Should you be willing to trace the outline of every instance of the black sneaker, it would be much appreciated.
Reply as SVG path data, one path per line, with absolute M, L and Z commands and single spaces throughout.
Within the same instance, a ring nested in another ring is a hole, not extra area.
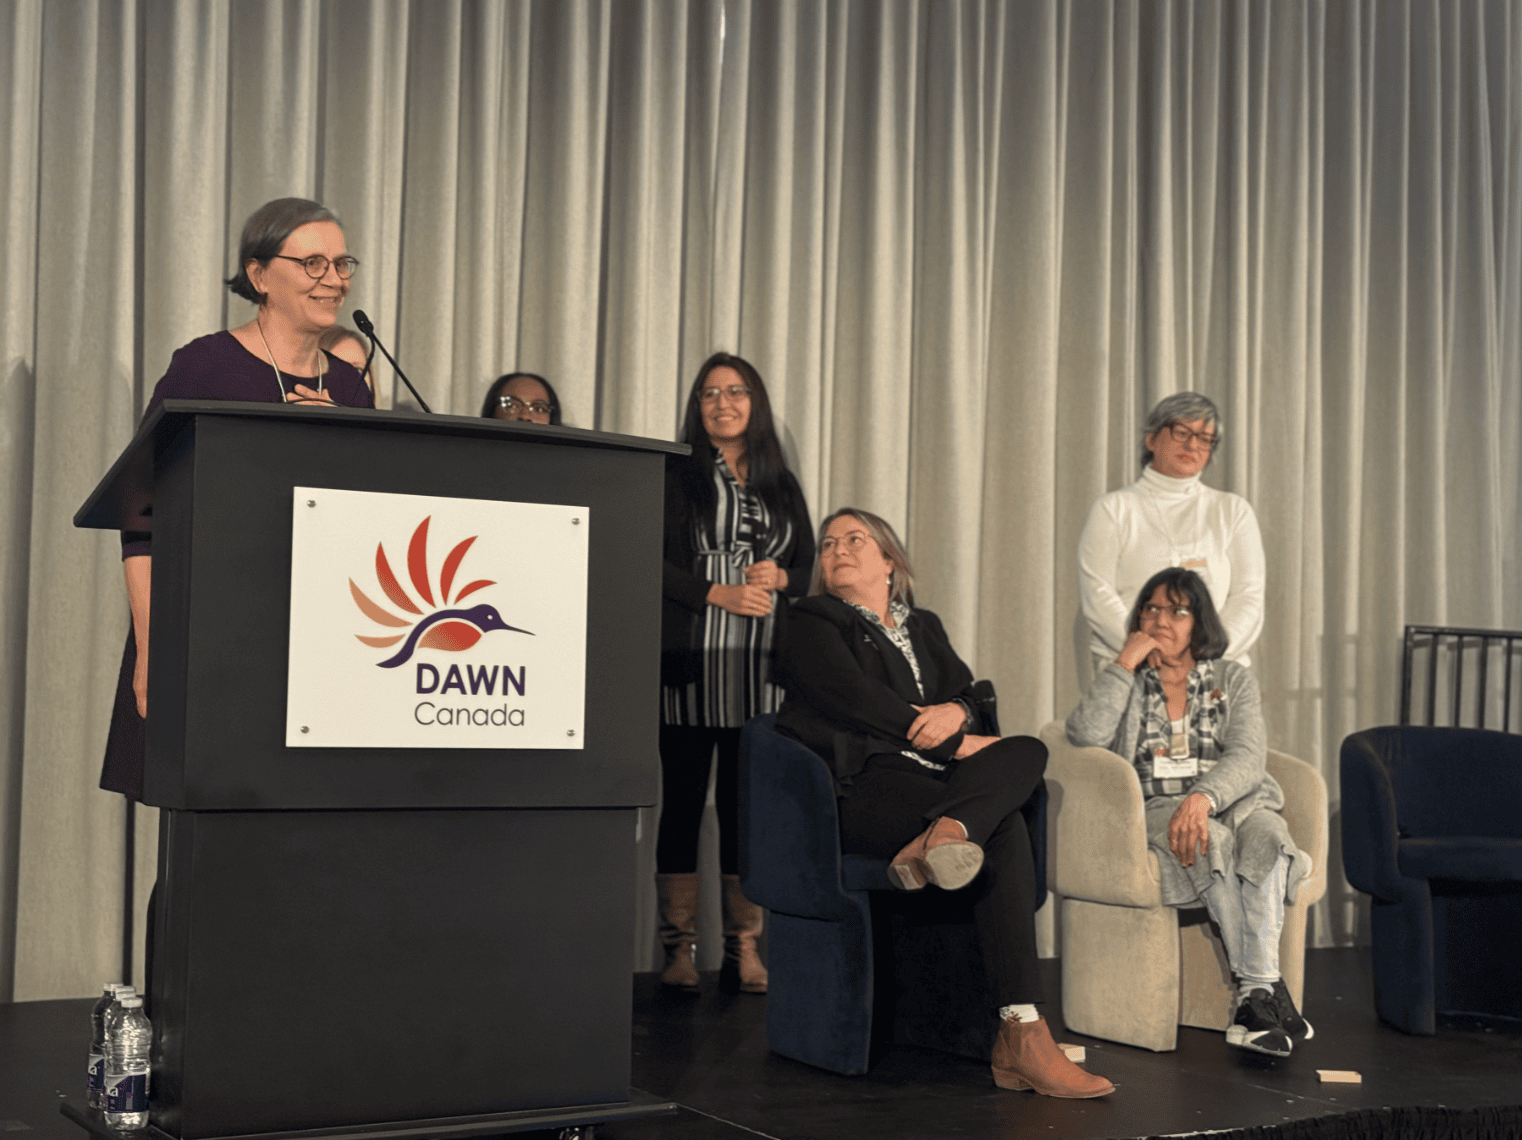
M 1314 1030 L 1312 1026 L 1296 1008 L 1284 982 L 1281 978 L 1273 984 L 1273 1000 L 1279 1015 L 1280 1024 L 1290 1037 L 1293 1044 L 1297 1045 L 1314 1037 Z
M 1268 989 L 1254 988 L 1244 1000 L 1240 998 L 1233 1022 L 1226 1030 L 1227 1044 L 1273 1056 L 1283 1057 L 1291 1055 L 1292 1043 L 1281 1022 L 1273 994 Z

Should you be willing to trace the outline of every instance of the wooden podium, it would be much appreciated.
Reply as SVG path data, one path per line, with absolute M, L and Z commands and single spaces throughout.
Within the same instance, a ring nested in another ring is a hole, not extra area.
M 674 1106 L 629 1090 L 636 808 L 656 802 L 662 498 L 664 459 L 685 446 L 573 429 L 444 416 L 207 401 L 167 401 L 153 413 L 75 518 L 76 526 L 153 531 L 152 618 L 145 802 L 163 809 L 149 985 L 156 1036 L 151 1126 L 181 1140 L 255 1136 L 463 1136 L 575 1125 L 674 1111 Z M 294 487 L 589 507 L 584 741 L 580 749 L 287 748 L 285 741 Z M 99 1115 L 66 1105 L 64 1112 L 94 1132 Z

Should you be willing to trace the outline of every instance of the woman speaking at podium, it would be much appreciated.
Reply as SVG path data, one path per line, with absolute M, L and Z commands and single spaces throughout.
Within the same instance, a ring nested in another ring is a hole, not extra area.
M 237 274 L 226 283 L 232 292 L 258 305 L 254 319 L 237 328 L 205 335 L 178 349 L 152 395 L 147 412 L 166 399 L 212 399 L 334 406 L 373 407 L 372 392 L 354 366 L 319 348 L 319 338 L 334 325 L 358 263 L 347 251 L 343 232 L 335 216 L 318 202 L 284 197 L 265 204 L 248 219 L 242 233 Z M 132 622 L 123 657 L 100 786 L 138 800 L 142 793 L 147 684 L 152 539 L 148 533 L 122 532 L 122 549 Z

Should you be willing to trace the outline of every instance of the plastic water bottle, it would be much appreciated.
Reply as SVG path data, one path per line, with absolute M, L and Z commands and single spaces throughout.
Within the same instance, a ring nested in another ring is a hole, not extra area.
M 108 1046 L 112 1036 L 123 1015 L 122 1000 L 127 997 L 137 995 L 134 986 L 123 984 L 119 984 L 115 986 L 116 993 L 113 1002 L 106 1010 L 102 1018 L 103 1028 L 103 1044 Z
M 105 1070 L 105 1117 L 108 1125 L 116 1130 L 127 1131 L 145 1128 L 148 1122 L 149 1073 L 152 1026 L 142 1010 L 142 998 L 132 995 L 121 999 L 121 1017 L 113 1019 L 114 1029 L 107 1039 Z
M 105 1015 L 117 999 L 117 993 L 120 983 L 106 983 L 103 994 L 91 1011 L 92 1035 L 87 1072 L 87 1103 L 90 1108 L 100 1109 L 104 1107 L 104 1092 Z
M 136 991 L 133 986 L 125 984 L 115 984 L 112 988 L 114 992 L 113 1000 L 102 1015 L 102 1051 L 100 1109 L 105 1110 L 105 1050 L 123 1014 L 121 1002 L 126 997 L 135 995 Z

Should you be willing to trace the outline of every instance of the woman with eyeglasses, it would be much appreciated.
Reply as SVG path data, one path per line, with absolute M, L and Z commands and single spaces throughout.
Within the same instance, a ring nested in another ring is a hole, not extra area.
M 1284 1057 L 1314 1032 L 1295 1006 L 1280 974 L 1278 953 L 1286 903 L 1293 903 L 1311 858 L 1295 846 L 1281 812 L 1285 801 L 1280 785 L 1266 770 L 1266 737 L 1258 685 L 1250 670 L 1223 657 L 1229 639 L 1201 575 L 1173 566 L 1146 581 L 1130 614 L 1124 646 L 1100 674 L 1066 722 L 1066 734 L 1073 745 L 1104 747 L 1132 763 L 1143 790 L 1149 846 L 1157 858 L 1163 904 L 1178 907 L 1206 907 L 1218 927 L 1238 989 L 1235 1012 L 1225 1034 L 1231 1046 Z
M 1143 583 L 1159 566 L 1177 566 L 1197 571 L 1220 604 L 1221 619 L 1230 640 L 1229 658 L 1250 666 L 1249 652 L 1262 630 L 1266 563 L 1258 523 L 1252 507 L 1240 496 L 1205 486 L 1200 478 L 1222 440 L 1222 422 L 1214 402 L 1197 392 L 1182 392 L 1165 398 L 1153 408 L 1144 425 L 1140 478 L 1127 487 L 1102 495 L 1092 506 L 1079 542 L 1078 563 L 1081 604 L 1090 632 L 1089 644 L 1095 674 L 1115 657 L 1127 640 L 1126 622 Z
M 370 389 L 355 366 L 319 347 L 320 338 L 333 327 L 359 262 L 348 253 L 342 228 L 333 213 L 317 202 L 292 197 L 268 202 L 249 217 L 241 234 L 238 271 L 226 283 L 232 292 L 258 306 L 253 319 L 236 328 L 200 337 L 175 351 L 167 371 L 154 389 L 145 414 L 166 399 L 209 399 L 285 403 L 316 407 L 373 407 Z M 148 533 L 122 532 L 122 550 L 132 623 L 124 653 L 100 786 L 140 800 L 142 791 L 144 732 L 147 703 L 151 537 Z
M 697 992 L 698 834 L 716 750 L 715 803 L 718 820 L 724 948 L 721 987 L 749 993 L 766 993 L 768 976 L 755 947 L 763 915 L 741 892 L 738 872 L 736 778 L 740 730 L 748 718 L 777 710 L 782 696 L 772 677 L 773 644 L 789 598 L 803 595 L 814 556 L 813 533 L 801 486 L 785 464 L 765 385 L 755 366 L 738 356 L 718 352 L 703 363 L 687 397 L 681 440 L 691 446 L 690 456 L 668 466 L 665 505 L 660 753 L 663 797 L 656 852 L 660 936 L 666 951 L 661 983 L 674 990 Z
M 1042 783 L 1048 750 L 1037 738 L 985 736 L 980 693 L 936 615 L 914 605 L 913 573 L 906 551 L 891 525 L 872 512 L 846 507 L 824 520 L 809 596 L 792 607 L 784 655 L 788 697 L 776 720 L 778 730 L 800 741 L 832 764 L 843 852 L 888 859 L 892 885 L 911 892 L 932 885 L 942 890 L 966 890 L 1001 1027 L 990 1058 L 996 1086 L 1067 1098 L 1095 1098 L 1113 1092 L 1112 1083 L 1071 1063 L 1057 1045 L 1035 1004 L 1042 1000 L 1034 922 L 1037 887 L 1034 852 L 1024 813 Z
M 481 417 L 549 425 L 562 424 L 561 407 L 554 389 L 544 377 L 530 372 L 512 372 L 499 377 L 487 391 L 481 413 Z

